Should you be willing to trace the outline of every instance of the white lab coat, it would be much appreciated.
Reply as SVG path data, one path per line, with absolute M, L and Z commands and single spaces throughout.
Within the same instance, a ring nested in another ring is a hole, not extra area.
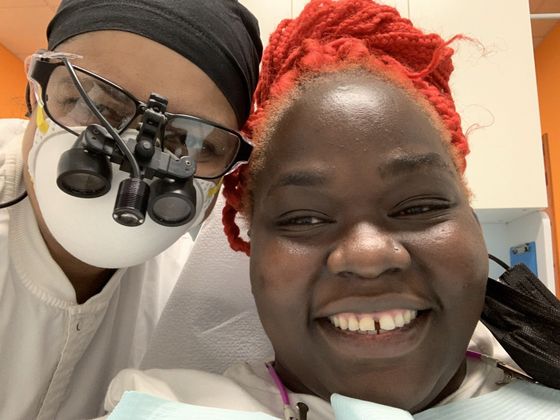
M 0 419 L 7 420 L 91 418 L 103 414 L 103 400 L 108 384 L 115 374 L 123 368 L 138 367 L 155 326 L 191 248 L 192 240 L 187 234 L 165 252 L 144 264 L 116 272 L 102 292 L 80 305 L 76 303 L 75 293 L 68 279 L 51 257 L 41 236 L 28 199 L 12 207 L 0 210 L 0 385 Z M 8 201 L 23 191 L 22 178 L 21 140 L 26 120 L 0 120 L 0 202 Z

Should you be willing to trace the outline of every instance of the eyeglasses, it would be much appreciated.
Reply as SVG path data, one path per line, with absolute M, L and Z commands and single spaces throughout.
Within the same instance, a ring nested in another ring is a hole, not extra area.
M 34 85 L 38 101 L 43 107 L 50 119 L 71 133 L 78 135 L 76 128 L 101 123 L 98 118 L 91 110 L 74 84 L 65 62 L 73 68 L 82 86 L 97 109 L 115 130 L 120 134 L 130 127 L 147 108 L 146 104 L 118 85 L 92 72 L 69 63 L 69 59 L 79 58 L 79 56 L 55 52 L 44 52 L 33 55 L 28 78 Z M 241 164 L 248 162 L 252 149 L 252 144 L 239 133 L 210 121 L 188 115 L 165 112 L 166 121 L 159 135 L 161 148 L 177 157 L 189 156 L 196 161 L 195 178 L 214 179 L 230 173 Z

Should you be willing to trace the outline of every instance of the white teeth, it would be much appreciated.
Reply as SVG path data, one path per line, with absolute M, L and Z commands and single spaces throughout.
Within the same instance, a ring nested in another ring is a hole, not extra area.
M 379 321 L 380 327 L 380 328 L 384 330 L 389 331 L 395 329 L 396 327 L 395 323 L 392 316 L 388 315 L 382 315 Z
M 380 313 L 376 316 L 375 314 L 362 314 L 344 313 L 333 315 L 329 317 L 330 322 L 336 327 L 342 330 L 347 330 L 354 332 L 374 334 L 385 331 L 391 331 L 397 328 L 401 328 L 408 324 L 417 317 L 417 311 L 413 310 L 392 310 L 384 313 Z
M 360 319 L 359 324 L 359 330 L 367 332 L 371 331 L 375 331 L 375 322 L 373 318 L 369 316 L 365 316 Z
M 334 327 L 339 327 L 340 325 L 340 318 L 337 316 L 331 316 L 333 317 L 329 317 L 331 318 L 331 322 L 336 326 Z
M 350 315 L 348 319 L 348 329 L 351 331 L 357 331 L 361 328 L 360 327 L 357 317 L 356 319 L 356 316 Z
M 412 311 L 404 311 L 403 316 L 405 324 L 407 324 L 411 322 L 411 315 Z
M 405 324 L 405 322 L 404 317 L 402 313 L 399 313 L 394 316 L 394 322 L 396 326 L 397 327 L 399 328 L 404 326 Z

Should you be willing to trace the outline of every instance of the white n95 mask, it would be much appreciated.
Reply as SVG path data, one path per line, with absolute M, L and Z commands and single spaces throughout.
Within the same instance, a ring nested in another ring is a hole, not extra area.
M 213 182 L 195 178 L 193 184 L 196 194 L 196 208 L 195 215 L 191 221 L 179 226 L 162 226 L 147 216 L 143 224 L 134 227 L 121 225 L 112 218 L 119 185 L 122 181 L 130 177 L 129 173 L 119 170 L 119 165 L 111 164 L 113 173 L 110 190 L 102 196 L 91 198 L 79 198 L 63 192 L 57 185 L 57 168 L 62 154 L 72 148 L 77 137 L 43 116 L 43 110 L 39 108 L 38 126 L 28 160 L 28 165 L 39 207 L 46 224 L 53 237 L 73 256 L 90 265 L 103 268 L 118 268 L 132 266 L 146 261 L 165 250 L 190 229 L 200 224 L 219 189 Z M 136 137 L 137 130 L 128 130 L 120 136 L 124 138 Z M 145 180 L 149 185 L 152 180 Z

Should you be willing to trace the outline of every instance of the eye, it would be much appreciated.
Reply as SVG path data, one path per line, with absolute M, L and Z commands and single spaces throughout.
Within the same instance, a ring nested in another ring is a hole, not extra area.
M 208 161 L 219 155 L 224 153 L 218 153 L 217 149 L 216 148 L 212 143 L 208 142 L 204 142 L 199 156 L 199 161 Z
M 326 226 L 327 225 L 334 223 L 334 221 L 326 215 L 322 213 L 314 211 L 296 210 L 298 211 L 291 211 L 280 216 L 276 222 L 276 226 L 282 230 L 298 232 L 305 231 Z
M 303 216 L 299 217 L 296 217 L 281 221 L 277 224 L 280 226 L 291 226 L 289 225 L 302 226 L 317 225 L 325 222 L 322 219 L 314 216 Z
M 390 214 L 391 217 L 406 217 L 425 216 L 429 217 L 437 215 L 446 210 L 448 210 L 452 207 L 452 203 L 446 200 L 438 199 L 430 199 L 426 200 L 416 200 L 412 201 L 408 200 L 398 206 L 398 209 Z

